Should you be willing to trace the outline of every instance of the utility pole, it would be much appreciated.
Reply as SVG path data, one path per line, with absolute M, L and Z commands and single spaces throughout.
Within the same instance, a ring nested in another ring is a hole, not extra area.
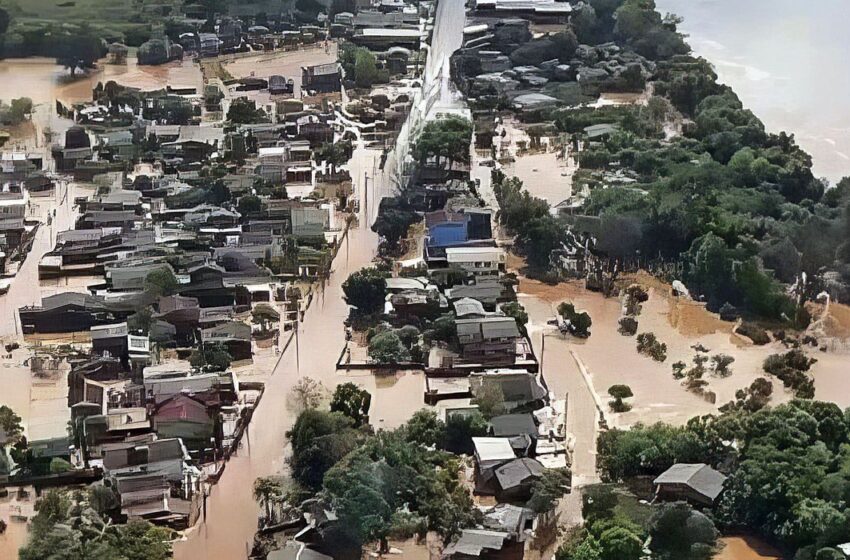
M 369 178 L 367 172 L 364 171 L 364 203 L 365 221 L 368 228 L 369 222 L 369 206 L 368 199 L 369 201 L 368 192 L 368 180 Z
M 296 356 L 296 367 L 297 375 L 300 376 L 300 359 L 299 336 L 299 325 L 300 319 L 296 314 L 295 329 L 295 334 Z

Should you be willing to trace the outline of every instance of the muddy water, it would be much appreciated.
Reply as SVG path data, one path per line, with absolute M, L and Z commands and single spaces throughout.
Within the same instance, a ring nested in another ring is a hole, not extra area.
M 725 537 L 720 539 L 720 544 L 722 548 L 714 558 L 714 560 L 783 560 L 779 552 L 756 537 L 748 536 L 735 536 L 733 537 Z
M 331 391 L 339 383 L 349 380 L 344 374 L 335 372 L 335 363 L 344 345 L 343 321 L 348 316 L 348 308 L 343 299 L 341 284 L 350 273 L 369 264 L 376 253 L 377 237 L 369 229 L 352 229 L 333 266 L 333 272 L 323 294 L 316 296 L 300 328 L 297 347 L 294 342 L 282 356 L 266 386 L 266 391 L 249 427 L 247 435 L 238 454 L 230 460 L 219 483 L 212 488 L 207 504 L 207 517 L 188 533 L 186 539 L 175 546 L 175 558 L 188 559 L 232 560 L 246 557 L 256 528 L 258 507 L 252 496 L 251 487 L 257 477 L 284 472 L 285 463 L 286 432 L 294 421 L 295 413 L 288 405 L 288 395 L 299 378 L 305 376 L 318 380 Z M 379 157 L 379 151 L 358 151 L 352 163 L 352 177 L 363 176 L 362 170 L 373 166 L 372 158 Z M 380 411 L 383 406 L 380 388 L 372 401 L 378 415 L 387 419 L 387 425 L 399 424 L 399 415 Z M 350 379 L 372 390 L 376 381 L 370 376 L 358 376 Z M 420 403 L 422 398 L 422 390 L 417 390 Z M 404 385 L 412 379 L 398 381 Z
M 72 78 L 67 70 L 56 64 L 54 60 L 45 58 L 29 58 L 25 59 L 11 59 L 0 61 L 0 99 L 7 102 L 16 97 L 29 96 L 37 106 L 33 121 L 34 127 L 25 134 L 15 136 L 11 146 L 27 149 L 44 149 L 45 142 L 42 133 L 47 128 L 60 133 L 67 129 L 72 123 L 55 115 L 54 104 L 57 100 L 66 105 L 91 100 L 92 90 L 98 83 L 113 80 L 123 85 L 148 90 L 163 88 L 166 84 L 195 87 L 200 92 L 203 85 L 199 67 L 190 59 L 158 66 L 138 66 L 135 58 L 129 58 L 125 65 L 112 65 L 101 61 L 96 69 Z
M 293 80 L 294 84 L 294 97 L 299 98 L 301 91 L 301 70 L 302 66 L 330 63 L 337 61 L 336 43 L 332 43 L 326 52 L 322 46 L 308 49 L 286 52 L 271 53 L 267 55 L 255 56 L 237 59 L 223 65 L 235 78 L 242 78 L 251 76 L 266 79 L 273 75 L 280 75 Z M 251 97 L 262 103 L 271 102 L 271 96 L 265 91 L 263 92 L 251 92 Z M 240 93 L 236 95 L 244 95 Z
M 640 422 L 666 421 L 679 424 L 696 415 L 715 412 L 717 407 L 733 399 L 737 389 L 747 386 L 756 378 L 764 375 L 761 366 L 766 355 L 783 350 L 781 346 L 774 344 L 758 347 L 731 333 L 731 324 L 719 321 L 695 303 L 683 302 L 670 298 L 660 289 L 653 287 L 639 317 L 639 332 L 652 332 L 669 347 L 667 361 L 660 363 L 637 353 L 635 337 L 622 336 L 616 331 L 621 313 L 619 299 L 605 298 L 574 284 L 549 287 L 525 280 L 520 286 L 520 301 L 539 316 L 541 308 L 552 317 L 558 302 L 568 300 L 591 315 L 593 322 L 591 337 L 584 340 L 552 334 L 547 338 L 544 365 L 547 381 L 557 387 L 576 375 L 576 370 L 564 352 L 571 349 L 588 368 L 595 391 L 607 403 L 607 387 L 620 383 L 629 385 L 634 393 L 631 412 L 609 416 L 615 425 L 625 426 Z M 711 404 L 702 397 L 686 391 L 671 375 L 671 364 L 679 360 L 690 363 L 695 353 L 691 346 L 701 344 L 709 349 L 709 354 L 725 353 L 735 357 L 731 376 L 722 379 L 708 375 L 709 389 L 717 394 L 716 404 Z M 774 402 L 783 402 L 791 397 L 775 382 Z M 553 371 L 545 362 L 555 351 L 559 357 L 549 362 L 558 364 Z M 824 391 L 820 398 L 832 400 L 834 396 Z

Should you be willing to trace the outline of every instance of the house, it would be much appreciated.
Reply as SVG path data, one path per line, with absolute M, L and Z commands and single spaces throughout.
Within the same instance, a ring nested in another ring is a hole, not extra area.
M 533 413 L 520 413 L 518 414 L 508 414 L 496 416 L 489 420 L 488 434 L 495 437 L 510 437 L 526 435 L 536 440 L 538 436 L 538 428 L 535 422 Z
M 505 270 L 506 258 L 505 252 L 501 248 L 491 247 L 451 247 L 446 249 L 446 258 L 449 266 L 456 266 L 475 276 L 497 276 Z
M 128 337 L 129 333 L 127 323 L 122 321 L 122 323 L 103 325 L 98 325 L 91 327 L 90 331 L 93 351 L 98 354 L 103 354 L 107 353 L 111 356 L 122 358 L 128 357 Z
M 426 239 L 426 244 L 430 247 L 451 247 L 465 244 L 469 240 L 468 233 L 469 215 L 441 210 L 426 214 L 425 219 L 428 235 Z
M 129 130 L 119 131 L 106 133 L 100 136 L 101 144 L 101 150 L 109 153 L 113 159 L 131 161 L 137 156 L 138 150 L 137 146 L 133 142 L 133 134 Z
M 204 393 L 218 393 L 218 397 L 222 403 L 232 403 L 235 399 L 236 388 L 232 373 L 204 373 L 194 374 L 184 371 L 169 371 L 165 369 L 161 370 L 155 367 L 147 367 L 144 371 L 144 382 L 145 392 L 149 401 L 155 405 L 173 396 L 184 392 L 197 395 Z
M 482 15 L 499 14 L 494 17 L 508 19 L 515 17 L 523 17 L 541 23 L 564 23 L 572 11 L 571 3 L 558 0 L 474 0 L 473 5 L 475 11 Z
M 164 474 L 154 473 L 156 474 L 137 474 L 117 476 L 111 479 L 114 487 L 119 495 L 122 515 L 137 517 L 144 517 L 169 512 L 169 501 L 171 493 L 171 485 Z
M 105 445 L 103 452 L 103 468 L 106 476 L 117 476 L 134 473 L 159 474 L 163 476 L 170 482 L 179 484 L 183 481 L 187 462 L 190 458 L 188 452 L 181 441 L 175 438 L 168 439 L 158 439 L 151 441 L 131 441 Z
M 515 320 L 511 317 L 497 316 L 479 318 L 461 319 L 456 321 L 458 341 L 462 347 L 462 354 L 465 361 L 489 365 L 506 365 L 515 363 L 517 358 L 517 341 L 521 336 Z
M 20 184 L 15 184 L 6 183 L 0 192 L 0 246 L 5 252 L 10 253 L 18 247 L 22 239 L 25 228 L 24 222 L 27 208 L 30 200 L 28 191 L 22 190 Z
M 584 128 L 584 132 L 589 141 L 596 141 L 602 139 L 606 139 L 618 131 L 618 128 L 613 124 L 596 124 Z
M 339 92 L 341 88 L 341 73 L 339 64 L 334 62 L 325 64 L 302 67 L 302 82 L 301 86 L 302 90 L 314 91 L 318 93 L 330 93 Z
M 390 47 L 398 46 L 413 49 L 418 49 L 421 41 L 421 31 L 417 28 L 377 28 L 372 27 L 357 29 L 351 38 L 351 41 L 360 46 L 366 47 L 375 50 L 385 50 Z
M 124 318 L 130 313 L 113 311 L 105 304 L 101 298 L 80 293 L 64 292 L 43 298 L 41 306 L 27 306 L 19 309 L 19 313 L 23 334 L 46 333 L 63 333 L 83 331 L 87 331 L 94 326 L 113 323 Z
M 523 556 L 523 544 L 511 542 L 511 535 L 506 532 L 481 529 L 464 529 L 457 541 L 452 543 L 445 548 L 442 554 L 442 558 L 448 560 L 498 559 L 513 560 L 521 560 Z
M 677 463 L 656 478 L 653 482 L 656 494 L 660 499 L 683 500 L 699 505 L 710 506 L 714 504 L 721 493 L 727 477 L 709 466 L 701 463 L 695 464 Z
M 292 208 L 291 217 L 292 235 L 298 238 L 322 238 L 329 222 L 329 215 L 327 209 L 305 206 Z
M 218 56 L 220 48 L 220 40 L 218 36 L 212 33 L 199 33 L 200 55 L 202 57 L 209 57 Z
M 524 370 L 510 369 L 493 369 L 478 373 L 470 374 L 470 385 L 473 395 L 479 395 L 487 385 L 496 385 L 504 397 L 504 405 L 507 411 L 511 411 L 518 407 L 542 400 L 547 396 L 547 391 L 540 383 L 535 375 Z
M 180 126 L 180 136 L 174 141 L 162 143 L 161 147 L 164 158 L 181 158 L 184 163 L 195 162 L 202 162 L 224 147 L 224 132 L 222 128 L 211 126 Z
M 510 536 L 507 532 L 478 529 L 464 529 L 457 541 L 446 547 L 442 554 L 442 558 L 449 560 L 464 560 L 496 558 L 514 560 L 521 560 L 523 556 L 523 549 L 521 544 L 517 543 L 512 546 Z
M 482 437 L 476 437 L 472 438 L 474 448 L 475 468 L 476 491 L 481 490 L 485 491 L 492 486 L 495 476 L 495 470 L 502 465 L 517 458 L 516 454 L 508 438 Z
M 294 92 L 294 81 L 290 78 L 279 75 L 273 75 L 269 77 L 268 84 L 268 88 L 271 95 L 292 95 Z
M 522 457 L 510 461 L 498 467 L 494 471 L 496 484 L 494 491 L 498 500 L 503 502 L 512 501 L 521 501 L 526 500 L 530 497 L 532 484 L 541 477 L 546 468 L 533 458 Z
M 243 322 L 235 321 L 231 321 L 223 324 L 201 330 L 201 344 L 213 344 L 218 343 L 224 345 L 234 361 L 244 360 L 252 358 L 251 340 L 251 327 Z
M 180 438 L 190 451 L 201 451 L 211 446 L 211 441 L 216 435 L 216 422 L 217 414 L 200 399 L 191 394 L 179 393 L 171 396 L 157 403 L 154 408 L 151 415 L 154 429 L 160 437 L 171 438 Z
M 456 285 L 446 290 L 446 295 L 448 299 L 454 301 L 462 299 L 471 299 L 479 301 L 487 311 L 494 311 L 498 303 L 502 303 L 515 300 L 516 296 L 513 290 L 507 287 L 503 284 L 493 277 L 477 277 L 475 284 L 463 285 Z

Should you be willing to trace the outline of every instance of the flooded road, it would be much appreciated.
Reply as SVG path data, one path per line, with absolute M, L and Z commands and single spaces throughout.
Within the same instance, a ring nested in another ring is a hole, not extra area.
M 253 417 L 239 452 L 230 459 L 218 484 L 212 487 L 207 504 L 207 516 L 188 533 L 186 540 L 175 545 L 175 558 L 190 560 L 201 558 L 212 560 L 231 560 L 247 557 L 257 526 L 258 504 L 253 500 L 251 488 L 256 477 L 283 473 L 285 465 L 286 432 L 294 421 L 296 414 L 287 404 L 290 392 L 300 377 L 307 376 L 319 381 L 331 391 L 336 384 L 347 381 L 345 376 L 336 372 L 335 365 L 345 341 L 343 321 L 347 318 L 349 309 L 343 298 L 341 285 L 350 273 L 369 265 L 376 253 L 378 237 L 366 227 L 351 229 L 333 265 L 333 271 L 323 293 L 317 295 L 299 328 L 297 346 L 294 340 L 283 354 L 266 386 L 262 400 Z M 380 151 L 360 148 L 352 162 L 352 177 L 362 177 L 361 168 L 373 168 L 372 159 L 380 156 Z
M 218 484 L 212 487 L 206 509 L 207 513 L 175 548 L 175 559 L 233 560 L 247 557 L 257 526 L 258 505 L 253 499 L 251 489 L 255 478 L 285 472 L 286 442 L 285 434 L 295 420 L 295 411 L 287 406 L 289 393 L 300 377 L 307 376 L 319 381 L 330 391 L 341 382 L 354 381 L 373 393 L 373 420 L 378 427 L 391 428 L 403 423 L 413 412 L 423 406 L 424 380 L 420 374 L 401 374 L 394 378 L 377 378 L 371 375 L 347 375 L 335 371 L 335 365 L 345 341 L 343 322 L 348 315 L 349 309 L 343 298 L 341 285 L 350 273 L 370 264 L 377 251 L 378 237 L 368 227 L 376 216 L 381 197 L 389 195 L 393 190 L 407 142 L 397 142 L 397 148 L 390 156 L 383 172 L 377 166 L 381 151 L 359 147 L 348 165 L 360 203 L 359 227 L 352 227 L 332 266 L 332 273 L 323 293 L 317 294 L 299 329 L 297 345 L 293 342 L 283 354 L 266 386 L 263 398 L 254 415 L 239 453 L 230 460 Z M 462 2 L 444 2 L 439 5 L 430 65 L 442 66 L 459 43 L 463 25 L 464 8 Z M 440 75 L 435 67 L 428 67 L 424 90 Z

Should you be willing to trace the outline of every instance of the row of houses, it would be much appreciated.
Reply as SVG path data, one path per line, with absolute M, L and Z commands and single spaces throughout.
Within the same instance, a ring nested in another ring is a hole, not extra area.
M 80 277 L 76 290 L 54 293 L 18 310 L 23 336 L 35 336 L 67 366 L 70 434 L 44 446 L 38 457 L 67 461 L 77 472 L 100 478 L 118 494 L 122 514 L 180 528 L 190 525 L 197 516 L 204 486 L 215 482 L 226 458 L 236 447 L 262 393 L 262 381 L 242 382 L 240 377 L 259 363 L 269 368 L 310 297 L 310 282 L 326 272 L 345 225 L 338 212 L 347 208 L 352 185 L 347 173 L 313 156 L 316 149 L 335 140 L 331 107 L 315 108 L 291 98 L 273 113 L 274 123 L 215 125 L 198 93 L 181 89 L 147 92 L 112 85 L 95 87 L 92 102 L 59 109 L 77 121 L 50 150 L 60 178 L 93 185 L 92 194 L 69 201 L 78 213 L 71 229 L 55 232 L 55 244 L 37 263 L 40 280 Z M 9 170 L 26 178 L 20 156 L 9 160 Z M 73 349 L 50 347 L 52 339 L 73 341 Z M 12 470 L 12 479 L 24 472 L 19 465 Z

